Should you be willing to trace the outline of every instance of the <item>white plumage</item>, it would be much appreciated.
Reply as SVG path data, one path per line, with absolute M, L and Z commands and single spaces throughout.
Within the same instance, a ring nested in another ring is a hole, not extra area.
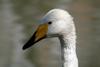
M 42 18 L 41 22 L 43 23 L 38 27 L 38 28 L 37 30 L 30 39 L 24 46 L 23 49 L 27 49 L 28 48 L 37 42 L 47 37 L 58 37 L 60 41 L 61 45 L 61 53 L 62 57 L 61 55 L 62 61 L 62 67 L 78 67 L 78 60 L 76 54 L 76 35 L 75 28 L 72 16 L 66 11 L 61 9 L 54 9 L 50 11 Z
M 75 28 L 73 20 L 73 18 L 67 11 L 60 9 L 54 9 L 50 11 L 43 17 L 42 22 L 53 22 L 51 23 L 53 24 L 49 25 L 48 30 L 48 35 L 52 35 L 50 36 L 55 35 L 57 35 L 59 37 L 61 44 L 62 48 L 61 46 L 62 50 L 62 59 L 63 63 L 62 61 L 62 67 L 78 67 L 78 60 L 76 54 L 76 35 Z

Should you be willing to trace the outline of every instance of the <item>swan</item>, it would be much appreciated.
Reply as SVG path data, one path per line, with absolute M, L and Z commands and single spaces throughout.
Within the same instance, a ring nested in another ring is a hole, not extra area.
M 78 60 L 76 52 L 76 35 L 75 26 L 73 21 L 73 17 L 66 11 L 62 9 L 53 9 L 51 10 L 41 19 L 41 23 L 35 32 L 29 40 L 23 47 L 23 51 L 24 50 L 30 47 L 34 44 L 43 39 L 47 38 L 58 37 L 61 44 L 61 55 L 62 63 L 62 67 L 78 67 Z

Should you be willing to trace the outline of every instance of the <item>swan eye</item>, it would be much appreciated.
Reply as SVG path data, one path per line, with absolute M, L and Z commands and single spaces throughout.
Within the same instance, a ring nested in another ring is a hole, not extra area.
M 52 24 L 51 20 L 49 23 L 48 21 L 48 24 Z

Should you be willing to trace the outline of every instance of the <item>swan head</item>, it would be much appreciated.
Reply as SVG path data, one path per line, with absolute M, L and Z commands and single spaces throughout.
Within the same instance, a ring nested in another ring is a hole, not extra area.
M 41 23 L 34 34 L 33 35 L 28 42 L 24 45 L 23 49 L 25 49 L 29 47 L 35 43 L 51 35 L 58 35 L 58 36 L 70 33 L 72 29 L 73 25 L 73 19 L 71 15 L 66 11 L 61 9 L 54 9 L 50 10 L 41 20 Z
M 42 18 L 41 22 L 45 24 L 47 23 L 48 25 L 48 29 L 47 34 L 50 34 L 48 35 L 52 34 L 53 35 L 54 34 L 63 35 L 65 32 L 66 34 L 70 32 L 70 29 L 73 27 L 71 27 L 73 23 L 73 19 L 71 15 L 66 11 L 61 9 L 54 9 L 50 11 Z

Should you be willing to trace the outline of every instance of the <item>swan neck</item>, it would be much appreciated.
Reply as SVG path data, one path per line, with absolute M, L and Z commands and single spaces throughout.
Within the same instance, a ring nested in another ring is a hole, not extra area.
M 65 36 L 63 36 L 59 37 L 61 45 L 61 49 L 62 63 L 62 67 L 78 67 L 78 60 L 76 54 L 76 38 L 75 33 L 72 33 L 72 34 Z

